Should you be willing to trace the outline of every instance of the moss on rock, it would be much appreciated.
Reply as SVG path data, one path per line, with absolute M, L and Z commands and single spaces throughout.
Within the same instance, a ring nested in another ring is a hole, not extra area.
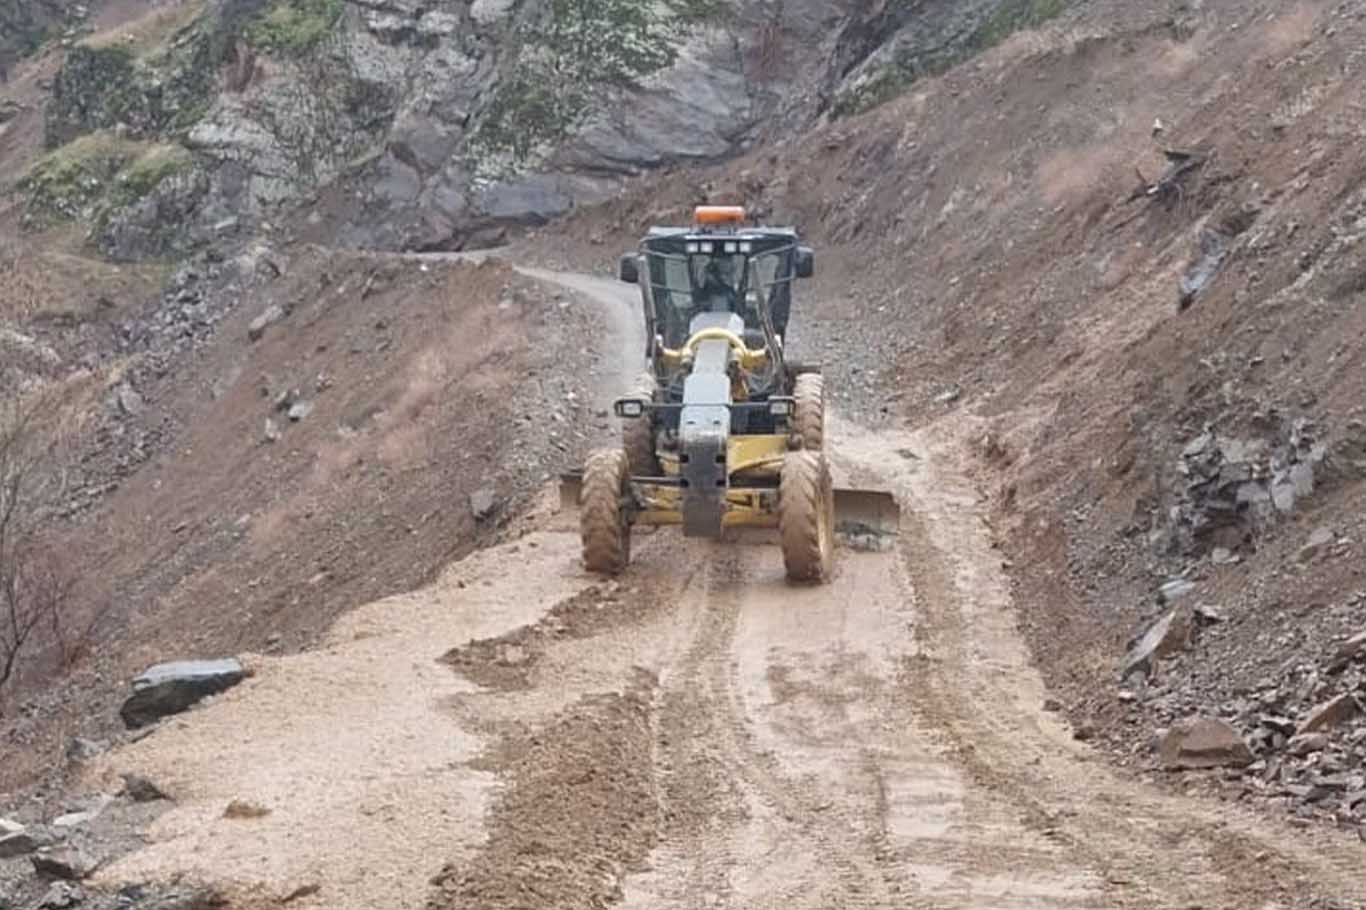
M 35 163 L 18 185 L 24 196 L 23 226 L 29 230 L 41 230 L 72 221 L 87 222 L 97 228 L 115 212 L 144 198 L 155 190 L 163 181 L 189 169 L 193 162 L 190 152 L 176 144 L 141 142 L 103 131 L 82 136 L 50 152 Z
M 344 0 L 280 0 L 258 15 L 246 27 L 247 37 L 254 43 L 276 53 L 300 53 L 315 46 L 332 34 L 344 10 Z
M 487 177 L 507 176 L 532 163 L 573 128 L 594 103 L 616 91 L 638 85 L 643 78 L 675 63 L 678 47 L 692 29 L 722 17 L 725 6 L 717 0 L 666 0 L 658 4 L 626 0 L 550 0 L 539 17 L 523 24 L 514 35 L 514 46 L 493 100 L 483 114 L 469 145 L 475 172 Z
M 1066 8 L 1068 0 L 1000 0 L 987 6 L 974 25 L 963 31 L 955 40 L 925 48 L 913 44 L 890 55 L 891 59 L 874 68 L 837 95 L 831 107 L 831 116 L 840 117 L 859 114 L 884 104 L 905 92 L 920 79 L 939 74 L 999 44 L 1016 32 L 1041 26 L 1060 15 Z
M 221 58 L 213 20 L 203 3 L 194 3 L 118 38 L 107 36 L 71 47 L 54 82 L 52 98 L 45 115 L 45 144 L 52 150 L 90 132 L 118 129 L 135 138 L 159 138 L 188 129 L 209 110 L 216 90 L 216 74 Z

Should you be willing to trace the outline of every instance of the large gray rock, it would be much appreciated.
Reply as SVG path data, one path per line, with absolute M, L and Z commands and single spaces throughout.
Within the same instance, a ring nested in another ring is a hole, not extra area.
M 34 827 L 28 827 L 8 834 L 0 835 L 0 859 L 8 859 L 27 855 L 51 843 L 53 839 L 42 829 Z
M 1135 672 L 1150 673 L 1156 660 L 1181 651 L 1189 644 L 1191 630 L 1191 612 L 1184 608 L 1178 608 L 1170 611 L 1153 624 L 1130 649 L 1125 659 L 1121 677 L 1126 677 Z
M 80 905 L 85 899 L 85 894 L 80 887 L 65 881 L 58 881 L 52 883 L 36 906 L 41 910 L 66 910 Z
M 1304 734 L 1331 729 L 1356 716 L 1360 711 L 1360 706 L 1352 695 L 1343 693 L 1315 707 L 1308 713 L 1298 729 L 1298 734 Z
M 161 664 L 152 667 L 133 680 L 134 693 L 122 706 L 120 714 L 127 727 L 136 728 L 148 725 L 163 717 L 183 711 L 205 697 L 225 691 L 245 679 L 246 671 L 235 658 L 209 661 L 186 661 Z
M 35 872 L 39 875 L 65 881 L 79 881 L 85 879 L 95 870 L 97 863 L 90 857 L 74 847 L 60 847 L 38 852 L 31 857 L 31 862 Z
M 1197 769 L 1227 766 L 1246 766 L 1253 761 L 1252 752 L 1240 734 L 1229 723 L 1213 718 L 1201 717 L 1172 728 L 1163 739 L 1160 746 L 1160 758 L 1165 767 L 1177 769 Z

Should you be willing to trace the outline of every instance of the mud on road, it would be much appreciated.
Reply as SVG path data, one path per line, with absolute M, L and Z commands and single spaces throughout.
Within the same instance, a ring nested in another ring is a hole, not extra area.
M 753 534 L 722 545 L 685 540 L 669 530 L 638 534 L 632 568 L 609 583 L 581 571 L 571 516 L 546 515 L 532 534 L 457 563 L 430 589 L 369 606 L 346 618 L 316 653 L 258 663 L 256 676 L 209 707 L 106 759 L 105 773 L 137 771 L 165 783 L 179 802 L 151 831 L 151 845 L 99 873 L 104 883 L 208 878 L 244 905 L 265 904 L 317 883 L 295 906 L 474 908 L 815 908 L 819 907 L 1056 908 L 1278 908 L 1366 906 L 1362 844 L 1327 832 L 1294 830 L 1233 805 L 1168 796 L 1110 771 L 1044 707 L 1044 687 L 1017 632 L 1007 580 L 968 467 L 971 422 L 942 423 L 915 434 L 873 431 L 836 420 L 831 437 L 838 482 L 891 487 L 902 501 L 903 523 L 896 545 L 881 551 L 841 550 L 831 585 L 790 587 L 774 542 Z M 256 820 L 225 819 L 221 810 L 232 798 L 262 803 L 271 813 Z

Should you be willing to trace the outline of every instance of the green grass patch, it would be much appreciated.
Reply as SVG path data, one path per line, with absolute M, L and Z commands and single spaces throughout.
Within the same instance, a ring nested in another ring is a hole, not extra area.
M 43 230 L 74 221 L 100 222 L 116 209 L 132 204 L 150 193 L 165 179 L 189 168 L 193 162 L 190 152 L 179 145 L 133 141 L 105 131 L 82 136 L 52 151 L 33 164 L 17 186 L 25 199 L 23 223 L 28 230 Z
M 643 3 L 638 0 L 550 0 L 540 17 L 522 25 L 514 36 L 518 48 L 490 106 L 483 114 L 469 146 L 475 173 L 494 178 L 516 173 L 565 136 L 597 102 L 613 97 L 621 90 L 638 85 L 642 78 L 674 64 L 679 46 L 693 28 L 722 22 L 728 13 L 722 0 L 664 0 L 660 3 Z
M 860 114 L 882 105 L 904 93 L 920 79 L 941 74 L 955 66 L 998 45 L 1017 32 L 1039 27 L 1056 18 L 1066 9 L 1068 0 L 1003 0 L 956 50 L 934 56 L 894 60 L 839 95 L 832 104 L 831 113 L 836 118 Z
M 105 202 L 108 206 L 121 207 L 131 204 L 147 196 L 164 180 L 189 169 L 193 162 L 192 154 L 182 146 L 170 143 L 153 143 L 142 148 L 137 156 L 128 161 L 115 177 L 111 187 L 105 196 Z
M 1065 10 L 1066 0 L 1004 0 L 991 15 L 974 33 L 970 43 L 972 50 L 980 53 L 1001 43 L 1016 32 L 1039 27 L 1058 17 Z
M 312 48 L 329 36 L 338 22 L 344 9 L 344 0 L 282 0 L 271 7 L 248 24 L 245 31 L 251 41 L 276 53 L 299 53 Z
M 153 11 L 132 23 L 89 36 L 79 46 L 97 49 L 122 48 L 138 60 L 144 60 L 165 52 L 167 43 L 171 37 L 194 24 L 206 9 L 206 0 L 194 0 L 172 8 Z

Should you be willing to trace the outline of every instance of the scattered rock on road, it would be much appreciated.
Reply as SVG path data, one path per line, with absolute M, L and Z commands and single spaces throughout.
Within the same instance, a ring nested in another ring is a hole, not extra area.
M 208 887 L 175 888 L 156 896 L 146 898 L 136 905 L 138 910 L 218 910 L 229 905 L 222 894 Z
M 155 784 L 145 777 L 135 774 L 123 774 L 125 784 L 123 794 L 135 802 L 143 803 L 169 799 L 168 795 Z
M 207 661 L 184 661 L 161 664 L 152 667 L 133 680 L 134 693 L 122 706 L 120 713 L 125 725 L 131 729 L 145 726 L 165 716 L 182 712 L 206 696 L 219 693 L 240 683 L 246 676 L 246 672 L 240 663 L 234 659 Z
M 270 814 L 269 808 L 242 799 L 233 799 L 224 810 L 223 817 L 229 819 L 251 819 L 260 818 Z
M 1161 742 L 1160 753 L 1162 763 L 1169 768 L 1194 769 L 1249 765 L 1253 760 L 1252 752 L 1240 734 L 1226 722 L 1213 718 L 1201 717 L 1176 726 L 1169 731 Z

